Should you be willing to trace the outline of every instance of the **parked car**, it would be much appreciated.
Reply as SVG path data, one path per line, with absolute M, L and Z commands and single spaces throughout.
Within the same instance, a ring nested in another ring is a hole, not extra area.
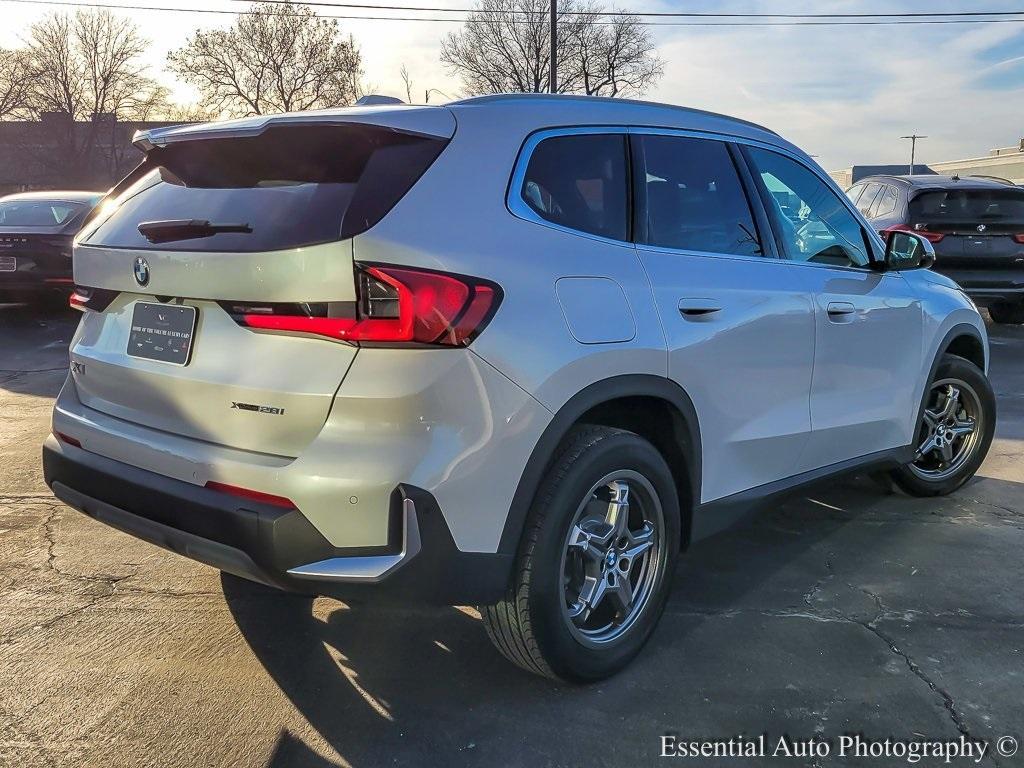
M 598 680 L 624 667 L 649 637 L 666 603 L 680 552 L 779 494 L 843 472 L 886 470 L 911 495 L 951 493 L 974 474 L 988 450 L 995 424 L 985 327 L 973 304 L 951 280 L 928 270 L 932 244 L 916 232 L 892 232 L 885 244 L 807 154 L 764 127 L 701 111 L 621 100 L 535 95 L 480 97 L 443 106 L 354 108 L 155 130 L 136 136 L 146 162 L 112 192 L 113 204 L 83 231 L 75 247 L 76 305 L 85 312 L 70 348 L 71 373 L 56 403 L 43 457 L 46 481 L 60 500 L 109 525 L 231 573 L 278 587 L 351 600 L 479 604 L 486 629 L 502 654 L 529 671 L 572 681 Z
M 24 192 L 0 197 L 0 301 L 42 294 L 69 295 L 73 289 L 72 268 L 72 241 L 88 215 L 103 197 L 104 193 L 73 191 Z
M 1024 189 L 1007 181 L 991 177 L 926 176 L 876 176 L 865 178 L 846 192 L 874 228 L 884 235 L 889 231 L 902 230 L 916 231 L 933 243 L 937 257 L 933 269 L 952 278 L 979 304 L 987 305 L 992 318 L 996 323 L 1024 324 Z

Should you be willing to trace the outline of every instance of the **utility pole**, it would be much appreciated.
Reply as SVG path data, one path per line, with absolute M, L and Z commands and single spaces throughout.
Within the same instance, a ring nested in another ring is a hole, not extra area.
M 549 77 L 550 93 L 557 93 L 557 0 L 550 0 L 550 70 Z
M 913 134 L 911 135 L 899 137 L 902 139 L 909 139 L 911 142 L 911 153 L 909 173 L 910 175 L 914 174 L 915 163 L 916 145 L 917 140 L 929 138 L 926 136 Z

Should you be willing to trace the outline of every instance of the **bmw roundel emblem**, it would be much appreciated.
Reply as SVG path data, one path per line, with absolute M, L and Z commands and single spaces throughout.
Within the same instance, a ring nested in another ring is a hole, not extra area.
M 137 257 L 134 262 L 133 271 L 136 282 L 141 286 L 145 286 L 148 284 L 150 276 L 150 270 L 149 265 L 146 259 L 142 257 Z
M 980 234 L 981 233 L 985 232 L 987 228 L 985 224 L 980 224 L 978 225 L 977 226 L 977 230 Z

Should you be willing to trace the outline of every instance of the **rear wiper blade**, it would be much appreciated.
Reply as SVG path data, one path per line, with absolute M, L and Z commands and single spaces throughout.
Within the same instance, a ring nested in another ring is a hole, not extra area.
M 208 237 L 220 233 L 240 233 L 247 234 L 253 231 L 251 226 L 247 223 L 212 223 L 207 220 L 192 219 L 190 220 L 169 220 L 142 222 L 138 226 L 138 231 L 152 243 L 162 243 L 188 239 Z

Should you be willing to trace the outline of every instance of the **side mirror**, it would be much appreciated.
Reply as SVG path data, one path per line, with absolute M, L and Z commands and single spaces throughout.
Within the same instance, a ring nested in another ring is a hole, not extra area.
M 901 230 L 890 230 L 887 234 L 885 256 L 885 265 L 887 270 L 896 271 L 931 267 L 935 261 L 935 251 L 932 243 L 922 236 L 913 232 Z

